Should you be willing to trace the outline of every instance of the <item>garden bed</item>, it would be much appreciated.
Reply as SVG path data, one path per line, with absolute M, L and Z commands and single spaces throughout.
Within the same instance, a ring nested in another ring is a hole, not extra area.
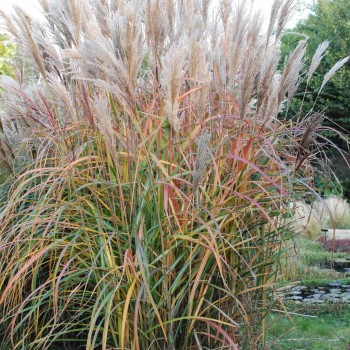
M 332 239 L 325 239 L 325 237 L 321 237 L 320 239 L 319 237 L 319 242 L 321 242 L 324 247 L 325 250 L 329 252 L 350 252 L 350 239 L 338 239 L 340 238 Z

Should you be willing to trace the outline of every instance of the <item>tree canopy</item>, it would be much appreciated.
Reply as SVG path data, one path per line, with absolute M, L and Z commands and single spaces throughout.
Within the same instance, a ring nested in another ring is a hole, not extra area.
M 7 35 L 3 34 L 0 34 L 0 76 L 3 75 L 14 75 L 13 68 L 10 63 L 11 60 L 13 56 L 15 48 L 13 44 L 10 41 Z
M 319 0 L 310 7 L 311 13 L 306 19 L 299 22 L 296 27 L 289 31 L 285 36 L 283 42 L 283 51 L 286 56 L 297 44 L 301 40 L 306 38 L 308 42 L 307 57 L 308 63 L 311 63 L 313 54 L 322 42 L 329 41 L 329 46 L 319 66 L 310 82 L 306 83 L 307 77 L 305 73 L 305 81 L 299 86 L 300 98 L 293 104 L 291 114 L 301 109 L 306 112 L 317 107 L 317 111 L 325 112 L 328 119 L 324 123 L 335 123 L 338 130 L 350 132 L 350 65 L 349 61 L 335 74 L 320 93 L 320 88 L 324 77 L 335 64 L 342 59 L 350 55 L 350 0 Z M 344 173 L 342 166 L 344 160 L 334 158 L 334 169 L 338 176 L 342 181 L 345 192 L 350 198 L 350 181 L 348 180 L 347 171 Z M 334 134 L 329 135 L 338 146 L 344 146 L 343 142 Z M 308 92 L 304 95 L 304 91 Z

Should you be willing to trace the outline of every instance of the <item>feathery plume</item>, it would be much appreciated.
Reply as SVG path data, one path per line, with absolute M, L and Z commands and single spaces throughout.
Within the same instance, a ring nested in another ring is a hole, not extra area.
M 146 39 L 149 47 L 154 55 L 154 59 L 158 59 L 164 48 L 165 34 L 165 18 L 167 17 L 171 17 L 171 14 L 169 12 L 165 17 L 164 13 L 164 9 L 159 0 L 147 0 L 147 5 L 145 11 L 145 27 Z
M 307 83 L 309 83 L 314 73 L 318 67 L 325 54 L 325 52 L 327 49 L 330 43 L 329 41 L 325 41 L 319 45 L 314 55 L 313 56 L 310 67 L 308 73 L 307 79 Z
M 228 0 L 220 0 L 219 9 L 220 7 L 220 14 L 223 25 L 224 31 L 225 29 L 226 31 L 229 19 L 229 18 L 232 12 L 232 5 L 230 1 Z
M 45 66 L 43 58 L 39 49 L 38 44 L 33 35 L 33 24 L 28 14 L 23 10 L 19 7 L 14 7 L 16 13 L 18 17 L 17 22 L 19 29 L 17 39 L 27 46 L 27 47 L 31 53 L 45 80 L 47 80 L 47 73 L 45 69 Z
M 11 17 L 4 12 L 5 11 L 0 10 L 0 17 L 4 22 L 3 24 L 8 31 L 13 35 L 16 37 L 20 36 L 19 35 L 19 30 L 14 21 Z
M 283 0 L 275 0 L 271 8 L 269 23 L 267 33 L 267 44 L 268 42 L 268 41 L 271 36 L 273 29 L 275 26 L 278 16 L 281 7 L 283 3 Z
M 209 11 L 212 0 L 202 0 L 201 5 L 201 12 L 204 22 L 207 23 L 208 21 L 208 19 Z
M 350 56 L 347 57 L 338 61 L 330 70 L 324 77 L 322 84 L 320 88 L 320 93 L 323 88 L 334 75 L 335 73 L 347 63 L 350 57 Z
M 324 119 L 324 115 L 321 113 L 311 112 L 299 125 L 300 129 L 304 131 L 303 132 L 301 140 L 299 144 L 299 147 L 296 159 L 296 166 L 295 170 L 298 170 L 305 160 L 310 157 L 312 153 L 310 148 L 315 138 L 315 133 L 321 124 Z
M 107 99 L 100 99 L 95 101 L 94 110 L 96 117 L 96 126 L 100 131 L 104 138 L 104 139 L 112 157 L 114 156 L 116 149 L 116 139 L 114 131 L 114 127 L 112 114 L 109 103 Z
M 162 59 L 161 83 L 164 93 L 164 97 L 166 112 L 170 123 L 176 132 L 179 132 L 181 123 L 181 119 L 178 115 L 179 105 L 178 99 L 184 80 L 187 70 L 187 51 L 185 45 L 173 45 Z
M 262 55 L 259 76 L 258 75 L 257 94 L 257 112 L 261 111 L 264 116 L 267 111 L 267 105 L 269 104 L 269 100 L 272 99 L 275 94 L 271 93 L 271 87 L 274 92 L 275 90 L 273 82 L 275 77 L 277 73 L 280 57 L 280 53 L 279 48 L 274 45 L 272 46 L 268 46 L 262 53 Z
M 194 193 L 196 191 L 205 174 L 210 157 L 210 144 L 211 136 L 210 132 L 204 130 L 198 138 L 196 142 L 197 146 L 197 155 L 196 159 L 195 168 L 193 172 L 193 179 L 192 185 Z
M 283 1 L 281 6 L 277 24 L 276 35 L 277 38 L 279 38 L 283 31 L 289 19 L 296 9 L 297 7 L 295 0 L 285 0 Z
M 286 93 L 288 94 L 288 103 L 290 103 L 296 92 L 299 82 L 300 77 L 300 73 L 304 65 L 305 60 L 304 58 L 306 50 L 307 41 L 302 39 L 288 58 L 282 75 L 281 84 L 279 92 L 279 104 L 281 104 L 283 100 Z

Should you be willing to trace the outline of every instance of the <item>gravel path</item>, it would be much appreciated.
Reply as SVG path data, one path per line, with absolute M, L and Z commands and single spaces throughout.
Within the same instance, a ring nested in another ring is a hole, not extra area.
M 350 239 L 350 230 L 348 229 L 336 229 L 335 232 L 335 237 L 337 240 L 341 240 Z M 333 239 L 334 231 L 333 229 L 328 229 L 327 238 L 328 239 Z M 323 235 L 322 233 L 321 238 Z

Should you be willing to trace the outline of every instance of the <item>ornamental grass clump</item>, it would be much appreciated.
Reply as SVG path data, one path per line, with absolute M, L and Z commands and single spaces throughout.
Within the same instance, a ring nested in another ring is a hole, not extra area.
M 2 188 L 0 216 L 0 318 L 2 343 L 10 349 L 132 349 L 138 350 L 253 349 L 264 348 L 266 341 L 266 316 L 280 305 L 274 294 L 286 216 L 294 196 L 314 189 L 312 180 L 313 166 L 326 160 L 318 156 L 325 141 L 317 139 L 322 133 L 321 118 L 311 112 L 300 123 L 282 118 L 303 72 L 306 42 L 302 42 L 289 57 L 283 69 L 279 72 L 281 35 L 288 16 L 294 8 L 293 1 L 275 0 L 268 29 L 264 29 L 260 14 L 254 13 L 247 1 L 231 2 L 155 0 L 40 0 L 45 21 L 36 21 L 18 7 L 14 17 L 5 17 L 6 26 L 37 68 L 37 84 L 27 84 L 20 73 L 17 79 L 3 78 L 1 94 L 4 111 L 2 124 L 18 135 L 24 135 L 19 144 L 7 143 L 8 147 L 21 150 L 21 167 L 16 166 L 16 153 L 2 149 L 3 157 L 16 172 Z

